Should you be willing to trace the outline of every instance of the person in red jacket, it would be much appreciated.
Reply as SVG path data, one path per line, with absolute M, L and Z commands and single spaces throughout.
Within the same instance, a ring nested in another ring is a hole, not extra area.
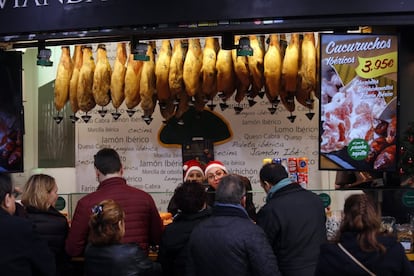
M 100 202 L 104 200 L 111 199 L 119 203 L 122 208 L 125 212 L 125 234 L 122 240 L 122 243 L 136 242 L 147 253 L 150 245 L 158 245 L 161 238 L 163 228 L 161 219 L 153 198 L 146 192 L 128 185 L 123 177 L 123 170 L 119 155 L 116 151 L 110 148 L 102 148 L 94 157 L 94 164 L 97 178 L 99 185 L 96 191 L 85 196 L 79 200 L 75 209 L 65 247 L 67 253 L 71 256 L 82 256 L 87 243 L 89 231 L 88 224 L 92 208 Z

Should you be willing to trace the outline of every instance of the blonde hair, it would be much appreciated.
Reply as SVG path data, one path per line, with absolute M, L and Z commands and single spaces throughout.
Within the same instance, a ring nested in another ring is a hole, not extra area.
M 104 245 L 115 244 L 120 242 L 124 234 L 120 226 L 119 222 L 124 223 L 125 214 L 123 210 L 118 203 L 113 200 L 104 200 L 97 205 L 92 208 L 92 213 L 90 217 L 89 224 L 89 241 L 94 245 Z
M 30 177 L 26 183 L 24 188 L 24 192 L 22 195 L 21 203 L 22 202 L 24 206 L 31 206 L 44 211 L 49 210 L 50 204 L 48 201 L 49 194 L 53 189 L 56 185 L 56 181 L 52 176 L 44 174 L 35 174 Z

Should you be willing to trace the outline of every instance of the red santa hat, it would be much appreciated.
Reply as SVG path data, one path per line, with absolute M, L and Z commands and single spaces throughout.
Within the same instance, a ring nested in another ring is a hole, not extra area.
M 187 181 L 187 178 L 190 172 L 193 171 L 199 171 L 204 177 L 204 172 L 202 168 L 202 164 L 198 161 L 196 160 L 189 160 L 185 162 L 183 166 L 183 178 L 184 182 Z
M 207 164 L 204 173 L 205 171 L 205 175 L 207 175 L 207 172 L 211 169 L 216 168 L 221 169 L 225 172 L 228 173 L 228 171 L 222 162 L 213 160 L 214 161 L 211 161 Z

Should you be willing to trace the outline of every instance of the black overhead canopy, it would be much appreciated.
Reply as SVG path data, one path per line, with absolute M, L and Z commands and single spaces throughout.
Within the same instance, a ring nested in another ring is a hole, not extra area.
M 72 39 L 87 39 L 120 40 L 135 34 L 142 39 L 169 37 L 202 36 L 227 32 L 237 33 L 250 32 L 289 32 L 297 30 L 329 30 L 368 25 L 372 26 L 379 25 L 414 25 L 414 1 L 362 0 L 335 1 L 329 0 L 291 0 L 287 1 L 277 0 L 212 0 L 206 1 L 184 0 L 169 1 L 165 0 L 152 1 L 122 0 L 29 0 L 25 1 L 3 0 L 0 4 L 0 42 L 12 43 L 45 40 L 48 45 L 58 45 Z

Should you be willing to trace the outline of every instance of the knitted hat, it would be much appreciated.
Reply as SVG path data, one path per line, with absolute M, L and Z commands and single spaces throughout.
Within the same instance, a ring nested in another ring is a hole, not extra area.
M 202 165 L 199 161 L 195 160 L 189 160 L 185 162 L 183 166 L 183 178 L 184 182 L 187 181 L 187 178 L 190 172 L 193 171 L 199 171 L 204 177 L 204 171 L 203 173 Z
M 207 175 L 207 173 L 210 169 L 215 168 L 221 169 L 225 172 L 228 173 L 228 171 L 224 165 L 224 164 L 219 161 L 213 161 L 215 160 L 211 161 L 206 165 L 205 171 L 204 169 L 205 175 Z

